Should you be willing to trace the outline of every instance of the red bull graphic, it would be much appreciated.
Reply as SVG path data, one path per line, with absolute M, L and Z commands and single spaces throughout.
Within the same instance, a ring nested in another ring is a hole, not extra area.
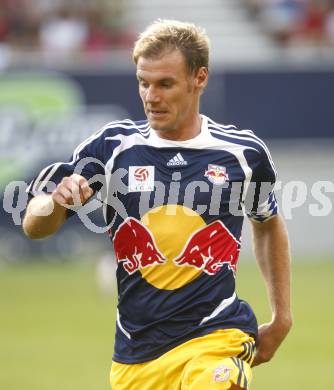
M 140 269 L 155 264 L 163 264 L 166 260 L 157 248 L 154 238 L 149 230 L 144 225 L 134 218 L 130 217 L 125 220 L 118 228 L 115 234 L 113 241 L 116 256 L 118 263 L 123 262 L 123 266 L 126 271 L 131 274 Z
M 179 266 L 190 266 L 200 269 L 209 275 L 214 275 L 222 268 L 224 264 L 228 264 L 231 269 L 235 272 L 240 249 L 240 244 L 224 225 L 221 221 L 216 221 L 196 231 L 189 239 L 181 255 L 174 259 L 174 263 Z
M 206 170 L 204 176 L 208 178 L 208 180 L 214 184 L 218 185 L 222 185 L 223 184 L 227 181 L 229 180 L 228 174 L 226 172 L 226 168 L 222 166 L 211 164 L 208 165 L 208 170 Z
M 155 223 L 152 225 L 157 236 L 155 237 L 150 229 L 137 219 L 129 217 L 116 230 L 113 241 L 116 256 L 118 263 L 122 263 L 124 268 L 130 275 L 147 267 L 153 267 L 141 274 L 154 283 L 162 285 L 171 278 L 175 282 L 173 278 L 178 278 L 185 283 L 196 275 L 186 270 L 186 266 L 197 271 L 199 276 L 203 272 L 209 275 L 215 275 L 226 264 L 235 274 L 240 248 L 240 243 L 231 233 L 221 221 L 215 221 L 208 225 L 200 226 L 188 233 L 181 247 L 177 243 L 180 233 L 176 237 L 172 225 L 166 228 L 169 220 L 165 220 L 164 228 L 156 229 Z M 161 240 L 159 236 L 167 231 L 173 235 L 170 240 Z M 165 265 L 164 270 L 160 269 L 159 265 Z M 157 218 L 159 225 L 161 224 L 161 218 Z M 184 273 L 180 274 L 181 269 L 184 268 Z M 175 252 L 174 247 L 178 248 Z

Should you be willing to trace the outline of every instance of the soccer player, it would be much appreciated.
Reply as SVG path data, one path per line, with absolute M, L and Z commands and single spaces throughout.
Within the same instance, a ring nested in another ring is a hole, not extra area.
M 205 32 L 192 24 L 175 21 L 159 20 L 148 27 L 137 40 L 133 54 L 140 93 L 147 119 L 141 121 L 123 120 L 110 123 L 78 146 L 69 162 L 54 164 L 44 169 L 31 184 L 28 190 L 31 198 L 22 224 L 27 237 L 38 239 L 56 233 L 77 207 L 84 204 L 97 192 L 104 202 L 104 214 L 117 259 L 118 301 L 115 347 L 111 372 L 112 390 L 223 389 L 250 389 L 251 367 L 270 360 L 291 328 L 290 291 L 290 261 L 287 231 L 278 210 L 273 189 L 276 173 L 268 148 L 252 131 L 219 124 L 199 112 L 200 98 L 208 82 L 209 43 Z M 255 252 L 267 289 L 272 311 L 271 321 L 258 327 L 256 318 L 250 306 L 235 294 L 235 279 L 244 213 L 248 215 L 252 225 Z M 50 181 L 58 185 L 51 192 Z

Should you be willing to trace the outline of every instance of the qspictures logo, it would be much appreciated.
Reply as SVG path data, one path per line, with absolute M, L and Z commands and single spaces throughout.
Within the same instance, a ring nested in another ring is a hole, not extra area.
M 244 215 L 247 210 L 251 210 L 255 197 L 265 201 L 258 205 L 259 209 L 270 207 L 272 197 L 271 193 L 272 189 L 279 195 L 278 208 L 285 218 L 289 220 L 293 218 L 293 214 L 298 208 L 306 207 L 309 215 L 313 217 L 327 217 L 332 213 L 333 207 L 332 196 L 334 192 L 334 183 L 329 180 L 315 181 L 309 188 L 304 182 L 294 180 L 286 182 L 277 181 L 273 189 L 271 183 L 263 182 L 259 192 L 256 183 L 249 184 L 243 209 L 233 202 L 229 202 L 229 214 L 240 217 Z M 89 213 L 98 209 L 103 205 L 112 207 L 124 221 L 129 217 L 126 208 L 119 198 L 117 194 L 127 194 L 131 189 L 123 180 L 129 173 L 126 169 L 120 168 L 108 175 L 108 180 L 113 183 L 113 192 L 102 201 L 94 198 L 83 206 L 78 203 L 77 214 L 87 228 L 96 233 L 104 233 L 112 227 L 113 221 L 110 226 L 100 227 L 96 226 L 89 218 Z M 181 194 L 175 192 L 175 188 L 180 188 L 174 184 L 181 180 L 182 172 L 174 172 L 170 183 L 165 183 L 158 181 L 146 182 L 153 175 L 147 167 L 134 167 L 133 175 L 139 188 L 140 197 L 138 206 L 140 215 L 144 215 L 147 210 L 161 206 L 161 200 L 167 193 L 169 198 L 178 198 Z M 221 191 L 230 186 L 231 193 L 240 193 L 242 187 L 240 182 L 226 182 L 218 187 L 219 191 L 213 191 L 208 205 L 195 205 L 195 195 L 194 188 L 201 188 L 202 192 L 209 192 L 210 188 L 204 177 L 202 181 L 190 181 L 184 189 L 182 196 L 184 200 L 184 206 L 200 215 L 207 211 L 211 215 L 218 215 L 221 196 Z M 14 224 L 19 226 L 22 222 L 21 214 L 27 206 L 28 196 L 27 192 L 28 184 L 23 181 L 12 181 L 7 184 L 4 192 L 3 209 L 12 216 Z M 82 159 L 73 172 L 80 175 L 87 164 L 99 164 L 104 170 L 104 163 L 94 158 L 89 157 Z M 44 190 L 50 193 L 55 189 L 56 184 L 50 181 L 43 184 Z M 90 184 L 100 180 L 99 174 L 89 180 Z M 102 188 L 100 192 L 108 194 L 107 188 L 103 188 L 105 184 L 101 182 Z M 148 205 L 153 192 L 153 206 Z M 168 212 L 172 215 L 175 208 L 171 207 Z M 153 188 L 147 188 L 153 184 Z

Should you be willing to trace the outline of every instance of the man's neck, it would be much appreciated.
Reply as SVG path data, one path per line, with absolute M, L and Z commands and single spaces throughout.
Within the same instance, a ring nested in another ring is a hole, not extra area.
M 192 123 L 185 128 L 183 129 L 177 129 L 174 131 L 162 131 L 156 130 L 157 135 L 161 138 L 173 141 L 184 141 L 192 139 L 199 135 L 201 131 L 202 122 L 202 118 L 198 113 L 194 119 L 193 123 Z

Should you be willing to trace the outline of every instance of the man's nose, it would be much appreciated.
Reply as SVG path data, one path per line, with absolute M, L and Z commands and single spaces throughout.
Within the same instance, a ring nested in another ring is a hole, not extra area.
M 156 88 L 152 86 L 150 86 L 147 90 L 147 92 L 145 98 L 147 99 L 145 99 L 147 103 L 156 103 L 160 101 L 160 97 Z

